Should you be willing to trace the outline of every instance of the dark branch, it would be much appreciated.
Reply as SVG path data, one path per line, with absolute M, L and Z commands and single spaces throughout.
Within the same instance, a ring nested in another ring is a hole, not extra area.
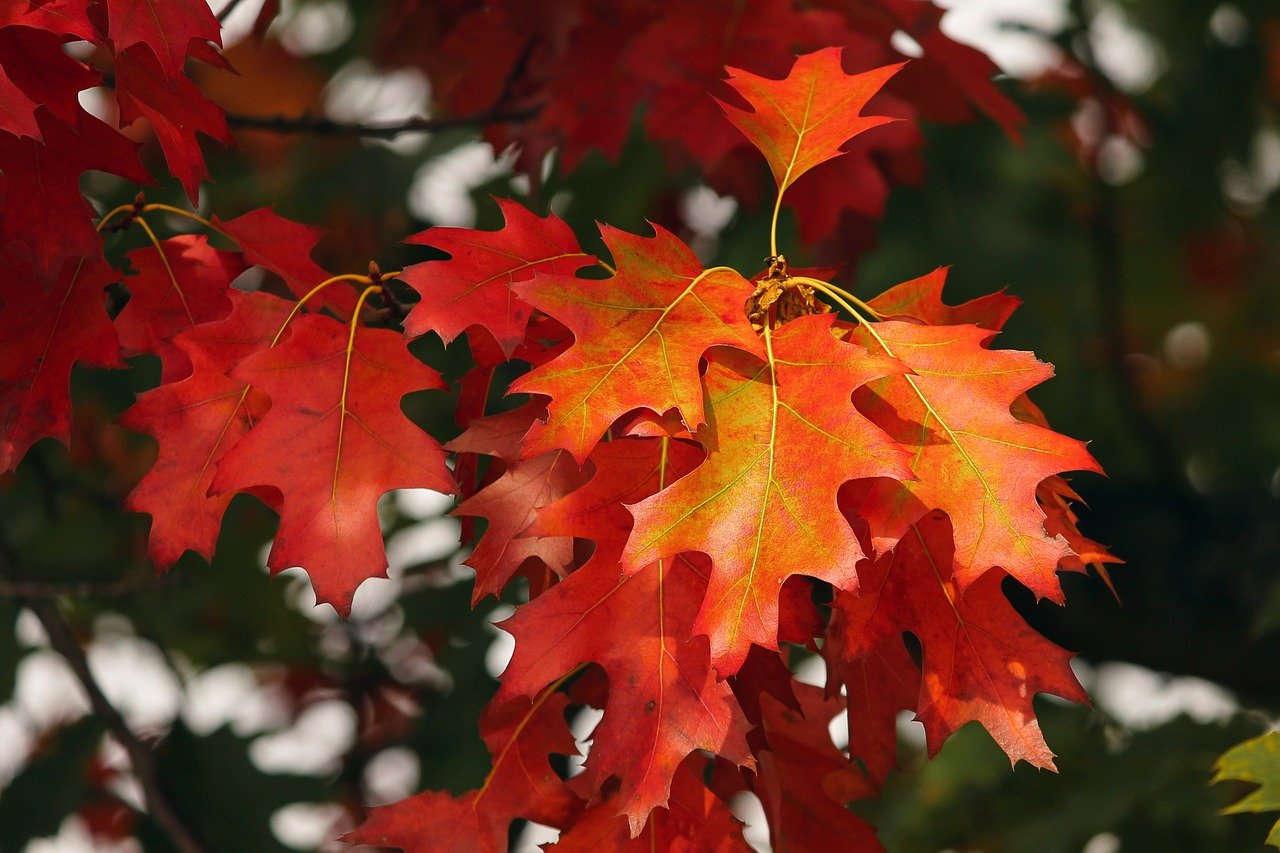
M 66 596 L 85 598 L 123 598 L 136 593 L 160 588 L 174 582 L 176 576 L 172 575 L 131 577 L 112 581 L 35 582 L 0 579 L 0 598 L 12 598 L 50 600 Z
M 225 22 L 239 5 L 244 1 L 242 0 L 230 0 L 217 15 L 217 18 L 220 23 L 225 23 Z
M 142 790 L 147 811 L 158 826 L 182 853 L 203 853 L 204 848 L 184 823 L 170 802 L 161 783 L 154 752 L 128 725 L 121 714 L 108 699 L 90 670 L 87 658 L 71 627 L 54 602 L 44 598 L 32 596 L 20 598 L 21 603 L 33 612 L 46 631 L 52 648 L 65 658 L 77 680 L 85 691 L 95 714 L 102 720 L 111 734 L 126 751 L 132 768 Z M 16 588 L 26 585 L 20 578 L 16 555 L 6 542 L 0 541 L 0 576 L 9 587 Z
M 353 136 L 369 138 L 391 139 L 406 133 L 435 132 L 460 128 L 478 127 L 498 123 L 519 123 L 534 117 L 538 111 L 537 107 L 509 111 L 493 110 L 463 116 L 440 118 L 414 117 L 397 123 L 373 124 L 357 122 L 341 122 L 319 116 L 308 115 L 298 116 L 256 116 L 231 113 L 226 115 L 227 124 L 234 129 L 253 130 L 282 134 L 306 134 L 326 136 Z

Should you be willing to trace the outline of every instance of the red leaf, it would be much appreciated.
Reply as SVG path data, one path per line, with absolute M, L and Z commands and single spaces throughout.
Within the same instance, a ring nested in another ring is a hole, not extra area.
M 231 144 L 233 140 L 221 109 L 205 98 L 192 82 L 182 75 L 166 80 L 152 56 L 143 48 L 137 47 L 116 55 L 116 92 L 122 125 L 129 124 L 144 116 L 152 125 L 172 173 L 179 179 L 193 203 L 198 201 L 199 182 L 208 175 L 196 133 L 201 133 L 225 144 Z
M 543 410 L 542 404 L 531 402 L 522 408 L 476 420 L 463 435 L 448 444 L 449 450 L 497 456 L 506 463 L 501 476 L 461 503 L 454 514 L 487 518 L 488 527 L 465 563 L 477 571 L 472 597 L 473 604 L 488 594 L 498 595 L 526 561 L 535 560 L 560 577 L 567 573 L 573 559 L 573 543 L 570 537 L 528 535 L 525 531 L 535 519 L 538 509 L 570 492 L 584 481 L 585 475 L 566 452 L 556 450 L 528 460 L 518 460 L 519 439 Z
M 99 84 L 101 74 L 67 54 L 63 49 L 66 38 L 61 34 L 25 26 L 0 27 L 0 119 L 0 128 L 21 135 L 41 138 L 35 115 L 36 107 L 43 106 L 62 123 L 74 125 L 83 111 L 78 100 L 78 92 Z
M 456 798 L 445 792 L 427 791 L 393 804 L 372 808 L 365 822 L 342 838 L 348 843 L 398 847 L 409 853 L 504 853 L 508 848 L 508 827 L 515 818 L 525 818 L 556 827 L 567 827 L 580 809 L 581 803 L 552 770 L 547 760 L 549 753 L 576 754 L 575 742 L 563 717 L 567 702 L 565 695 L 549 691 L 532 703 L 527 699 L 490 703 L 480 722 L 481 734 L 493 758 L 493 767 L 480 788 Z
M 761 698 L 768 749 L 761 752 L 759 774 L 754 787 L 768 818 L 772 850 L 782 853 L 829 849 L 836 838 L 847 850 L 868 851 L 882 850 L 873 828 L 845 807 L 846 802 L 871 796 L 876 792 L 852 763 L 832 744 L 828 722 L 843 709 L 840 700 L 824 700 L 819 689 L 797 683 L 795 689 L 802 711 L 787 708 L 769 696 Z
M 569 832 L 562 834 L 558 842 L 545 848 L 552 853 L 640 853 L 748 853 L 752 849 L 742 837 L 741 826 L 723 801 L 702 784 L 699 771 L 705 761 L 691 759 L 681 765 L 673 777 L 669 807 L 655 810 L 639 836 L 633 838 L 628 821 L 618 814 L 617 795 L 578 816 Z
M 867 103 L 902 65 L 894 65 L 855 75 L 846 75 L 841 65 L 841 49 L 833 47 L 798 57 L 788 76 L 781 80 L 774 80 L 737 69 L 729 68 L 729 83 L 754 109 L 746 110 L 721 102 L 728 117 L 764 154 L 781 192 L 814 166 L 840 155 L 842 146 L 854 136 L 892 120 L 886 117 L 858 115 Z
M 126 499 L 126 509 L 153 515 L 148 554 L 159 569 L 166 570 L 188 549 L 211 561 L 225 510 L 233 494 L 209 495 L 219 460 L 266 412 L 271 403 L 263 393 L 228 375 L 238 361 L 270 346 L 292 309 L 291 303 L 267 294 L 229 291 L 233 311 L 222 321 L 197 326 L 183 332 L 171 346 L 190 360 L 191 376 L 144 393 L 119 419 L 123 426 L 155 437 L 160 445 L 157 462 Z M 278 509 L 278 495 L 259 494 Z
M 189 374 L 192 365 L 183 350 L 172 342 L 172 337 L 184 329 L 223 318 L 232 311 L 231 282 L 246 268 L 238 254 L 213 249 L 204 236 L 182 235 L 161 242 L 161 250 L 149 247 L 132 250 L 127 256 L 132 266 L 140 272 L 125 280 L 130 292 L 129 301 L 114 322 L 126 355 L 153 353 L 162 359 L 162 382 L 171 382 Z
M 858 408 L 912 452 L 911 469 L 918 479 L 868 484 L 858 511 L 869 523 L 876 548 L 890 548 L 911 524 L 935 507 L 948 513 L 955 528 L 957 578 L 962 589 L 998 565 L 1041 597 L 1062 601 L 1062 592 L 1055 573 L 1059 561 L 1071 552 L 1065 541 L 1044 532 L 1045 514 L 1034 498 L 1041 480 L 1065 470 L 1101 470 L 1081 442 L 1015 418 L 1009 409 L 1027 390 L 1051 377 L 1053 369 L 1027 353 L 986 349 L 991 333 L 974 326 L 927 326 L 887 320 L 856 332 L 857 339 L 894 355 L 912 372 L 873 383 L 855 397 Z
M 533 424 L 523 450 L 527 457 L 560 447 L 570 451 L 581 464 L 612 422 L 632 409 L 647 408 L 659 415 L 674 407 L 690 430 L 703 422 L 704 405 L 697 374 L 701 357 L 711 345 L 726 345 L 763 356 L 763 345 L 747 321 L 743 305 L 754 289 L 738 272 L 722 267 L 704 270 L 691 250 L 672 234 L 656 225 L 654 238 L 642 238 L 603 225 L 600 231 L 615 261 L 617 273 L 604 281 L 543 274 L 513 287 L 519 296 L 562 322 L 574 333 L 574 344 L 566 352 L 515 381 L 511 390 L 550 396 L 548 422 Z
M 946 738 L 972 719 L 981 721 L 1014 763 L 1021 759 L 1041 768 L 1053 769 L 1053 755 L 1043 740 L 1031 701 L 1036 693 L 1049 692 L 1080 703 L 1088 700 L 1068 665 L 1072 655 L 1033 631 L 1012 608 L 1000 588 L 1005 572 L 993 568 L 962 590 L 953 556 L 951 525 L 944 513 L 932 512 L 910 528 L 894 552 L 860 567 L 864 592 L 859 598 L 837 592 L 835 607 L 843 612 L 839 627 L 845 656 L 873 654 L 882 642 L 899 642 L 903 631 L 912 631 L 923 645 L 923 667 L 917 717 L 925 726 L 930 755 L 937 753 Z
M 66 444 L 70 436 L 70 376 L 75 363 L 104 367 L 124 367 L 119 355 L 119 342 L 106 311 L 104 287 L 121 279 L 120 273 L 98 257 L 67 260 L 52 288 L 44 289 L 13 246 L 0 248 L 6 274 L 0 278 L 0 389 L 0 472 L 14 470 L 32 444 L 44 437 L 53 437 Z
M 311 259 L 312 251 L 325 232 L 321 229 L 283 218 L 265 206 L 225 222 L 214 216 L 212 221 L 216 228 L 236 241 L 248 262 L 280 275 L 290 291 L 299 297 L 305 296 L 316 286 L 330 278 L 329 274 Z M 328 307 L 345 316 L 350 316 L 357 298 L 355 293 L 343 284 L 329 287 L 317 294 L 309 305 Z
M 707 460 L 692 473 L 661 492 L 630 507 L 636 522 L 622 562 L 628 572 L 688 550 L 710 555 L 713 565 L 709 588 L 693 630 L 710 635 L 713 662 L 722 677 L 735 673 L 753 643 L 777 649 L 780 590 L 786 578 L 796 574 L 810 575 L 851 591 L 858 587 L 854 566 L 864 553 L 836 504 L 841 483 L 863 477 L 907 477 L 907 458 L 880 429 L 858 414 L 849 398 L 862 384 L 900 369 L 891 362 L 831 337 L 832 315 L 810 316 L 793 321 L 772 333 L 768 364 L 730 350 L 715 350 L 704 380 L 709 416 L 696 438 L 710 449 Z
M 267 562 L 273 573 L 295 565 L 307 569 L 319 601 L 331 603 L 341 614 L 348 614 L 356 587 L 366 578 L 385 576 L 386 556 L 377 514 L 377 499 L 391 489 L 422 487 L 450 493 L 456 488 L 444 463 L 443 448 L 403 415 L 398 404 L 407 393 L 444 386 L 437 373 L 409 354 L 402 335 L 386 329 L 353 328 L 318 314 L 294 318 L 289 338 L 276 347 L 249 355 L 231 374 L 271 397 L 271 410 L 221 461 L 211 490 L 216 493 L 269 485 L 282 493 L 281 525 Z
M 400 277 L 423 297 L 406 318 L 405 331 L 413 338 L 434 330 L 447 344 L 470 326 L 480 326 L 492 334 L 507 358 L 524 339 L 531 307 L 512 292 L 511 284 L 531 278 L 538 272 L 572 277 L 576 270 L 596 260 L 581 250 L 571 230 L 554 214 L 541 219 L 513 200 L 496 199 L 506 223 L 502 229 L 493 232 L 449 227 L 434 227 L 410 237 L 406 242 L 432 246 L 450 254 L 450 259 L 424 262 L 407 267 Z
M 711 670 L 706 637 L 689 635 L 705 586 L 705 574 L 684 558 L 652 564 L 630 577 L 619 578 L 618 569 L 599 564 L 573 572 L 567 579 L 521 607 L 502 627 L 516 638 L 515 654 L 504 676 L 501 696 L 534 694 L 552 678 L 588 661 L 602 665 L 609 677 L 609 698 L 603 720 L 595 731 L 585 771 L 595 791 L 612 775 L 617 774 L 622 782 L 615 807 L 629 818 L 632 836 L 638 834 L 652 809 L 667 804 L 673 774 L 688 754 L 704 748 L 744 767 L 753 764 L 745 739 L 746 722 L 727 683 L 718 681 Z
M 188 53 L 192 51 L 190 43 L 193 39 L 213 42 L 220 45 L 220 25 L 205 0 L 106 0 L 108 19 L 108 36 L 118 56 L 135 45 L 145 45 L 155 56 L 162 74 L 171 81 L 182 77 L 183 66 Z
M 67 258 L 88 258 L 100 254 L 100 240 L 89 218 L 90 209 L 80 194 L 79 176 L 92 168 L 110 172 L 139 183 L 152 182 L 137 160 L 137 145 L 85 112 L 78 115 L 74 126 L 62 124 L 41 107 L 36 114 L 43 141 L 0 133 L 0 161 L 5 164 L 5 197 L 0 212 L 0 243 L 16 242 L 26 247 L 41 288 L 58 276 Z

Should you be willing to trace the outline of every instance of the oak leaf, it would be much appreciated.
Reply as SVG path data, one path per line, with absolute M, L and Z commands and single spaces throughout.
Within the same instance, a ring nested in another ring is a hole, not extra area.
M 839 645 L 845 658 L 876 653 L 884 641 L 900 642 L 904 630 L 918 637 L 924 652 L 916 717 L 924 724 L 930 756 L 937 753 L 945 739 L 970 720 L 980 721 L 1014 763 L 1023 759 L 1037 767 L 1053 769 L 1053 754 L 1045 743 L 1031 703 L 1036 693 L 1048 692 L 1076 702 L 1088 702 L 1069 665 L 1071 655 L 1032 630 L 1015 611 L 1001 590 L 1005 572 L 993 568 L 964 588 L 958 579 L 959 565 L 953 561 L 952 525 L 944 514 L 935 510 L 911 526 L 894 551 L 859 567 L 864 591 L 859 597 L 837 592 L 835 607 L 841 612 Z
M 508 849 L 508 826 L 518 817 L 557 827 L 567 827 L 583 805 L 548 764 L 549 753 L 576 754 L 575 742 L 563 716 L 568 701 L 563 694 L 549 691 L 532 701 L 525 699 L 490 703 L 481 717 L 480 732 L 493 758 L 492 768 L 480 788 L 455 797 L 446 792 L 427 791 L 401 801 L 374 808 L 361 826 L 342 837 L 349 843 L 399 847 L 408 853 L 505 853 Z
M 470 326 L 479 326 L 491 333 L 508 359 L 523 340 L 532 309 L 510 289 L 513 283 L 529 279 L 539 272 L 572 277 L 578 268 L 596 262 L 592 256 L 583 252 L 569 227 L 554 214 L 540 218 L 515 201 L 496 199 L 506 224 L 498 232 L 436 226 L 409 238 L 405 242 L 432 246 L 451 255 L 447 260 L 429 261 L 407 267 L 400 277 L 422 296 L 405 321 L 405 330 L 412 338 L 433 330 L 447 344 Z
M 124 53 L 135 45 L 143 46 L 153 54 L 164 77 L 171 81 L 181 77 L 192 39 L 220 44 L 220 25 L 205 0 L 106 0 L 107 16 L 107 34 L 117 54 Z
M 457 489 L 444 463 L 445 455 L 438 443 L 410 421 L 399 408 L 400 399 L 414 391 L 445 387 L 438 374 L 408 353 L 402 334 L 384 329 L 352 327 L 315 313 L 293 319 L 286 342 L 246 357 L 231 374 L 269 396 L 272 405 L 261 421 L 222 458 L 211 489 L 214 493 L 268 486 L 282 493 L 281 523 L 267 563 L 273 573 L 297 565 L 308 570 L 319 602 L 330 602 L 341 614 L 348 614 L 356 587 L 366 578 L 384 576 L 387 564 L 376 504 L 381 495 L 395 488 L 428 488 L 449 494 Z
M 854 75 L 846 74 L 842 68 L 840 48 L 832 47 L 798 57 L 786 79 L 774 80 L 734 68 L 729 69 L 729 83 L 753 108 L 746 110 L 721 102 L 727 116 L 764 155 L 781 193 L 810 169 L 843 153 L 840 149 L 852 137 L 892 120 L 888 117 L 859 115 L 867 103 L 902 66 L 893 65 Z
M 137 274 L 128 277 L 129 301 L 114 320 L 126 356 L 151 352 L 162 360 L 162 382 L 171 382 L 188 374 L 191 366 L 186 354 L 170 340 L 182 330 L 221 319 L 232 311 L 232 282 L 245 268 L 239 254 L 213 249 L 203 235 L 181 235 L 160 242 L 159 248 L 147 247 L 130 251 L 127 256 Z
M 230 291 L 231 312 L 224 320 L 195 326 L 180 334 L 170 346 L 182 354 L 191 371 L 187 377 L 146 392 L 120 418 L 121 425 L 156 438 L 160 449 L 155 464 L 126 498 L 126 509 L 152 515 L 148 554 L 159 569 L 167 569 L 188 549 L 211 561 L 221 527 L 222 517 L 234 494 L 208 494 L 221 459 L 230 448 L 251 429 L 271 405 L 268 396 L 229 374 L 237 363 L 258 351 L 270 347 L 290 313 L 293 304 L 268 294 Z M 281 501 L 273 489 L 255 493 L 277 510 Z
M 106 312 L 104 288 L 123 277 L 98 256 L 67 260 L 52 287 L 44 289 L 16 246 L 0 247 L 6 273 L 0 280 L 0 382 L 0 472 L 15 469 L 33 443 L 50 435 L 65 444 L 69 441 L 71 422 L 70 376 L 75 363 L 103 367 L 123 367 L 117 334 Z
M 855 565 L 865 554 L 838 507 L 837 493 L 844 482 L 863 477 L 910 477 L 905 452 L 853 407 L 850 396 L 865 383 L 900 370 L 893 362 L 832 337 L 832 315 L 810 315 L 783 326 L 768 338 L 768 363 L 729 349 L 714 350 L 703 379 L 709 420 L 695 435 L 708 449 L 707 461 L 669 488 L 630 507 L 636 522 L 622 561 L 631 573 L 654 561 L 692 550 L 708 554 L 713 564 L 708 590 L 693 631 L 710 635 L 712 660 L 722 678 L 735 673 L 753 643 L 777 649 L 780 588 L 789 576 L 807 574 L 851 591 L 858 589 Z
M 636 408 L 646 408 L 660 415 L 674 407 L 690 430 L 704 421 L 703 397 L 698 376 L 700 358 L 711 346 L 724 345 L 763 357 L 763 345 L 746 319 L 743 304 L 755 288 L 738 273 L 727 268 L 704 269 L 692 251 L 671 233 L 656 225 L 654 238 L 644 238 L 602 225 L 601 234 L 614 259 L 617 272 L 603 281 L 543 273 L 512 286 L 517 295 L 560 321 L 572 331 L 575 343 L 565 352 L 512 384 L 512 391 L 549 396 L 547 423 L 535 423 L 525 442 L 524 454 L 529 457 L 557 448 L 569 450 L 580 465 L 615 419 Z
M 854 397 L 859 410 L 911 451 L 911 478 L 869 484 L 858 511 L 869 524 L 876 549 L 891 548 L 908 527 L 932 509 L 945 510 L 955 526 L 956 576 L 962 589 L 998 565 L 1038 595 L 1061 603 L 1063 594 L 1055 573 L 1060 560 L 1071 554 L 1067 541 L 1044 532 L 1045 514 L 1036 501 L 1036 489 L 1045 478 L 1069 470 L 1101 471 L 1083 443 L 1016 418 L 1009 409 L 1024 393 L 1052 376 L 1052 368 L 1029 353 L 987 349 L 992 333 L 975 326 L 930 326 L 901 321 L 883 321 L 855 331 L 854 338 L 897 358 L 911 372 L 872 383 Z

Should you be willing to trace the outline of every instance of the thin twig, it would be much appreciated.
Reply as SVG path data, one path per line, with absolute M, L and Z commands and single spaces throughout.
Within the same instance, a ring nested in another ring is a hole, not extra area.
M 226 119 L 229 126 L 235 129 L 261 131 L 282 134 L 308 134 L 324 136 L 355 136 L 368 138 L 391 139 L 406 133 L 435 132 L 460 128 L 475 127 L 498 123 L 519 123 L 534 117 L 538 111 L 537 107 L 507 111 L 489 110 L 484 112 L 455 117 L 433 118 L 418 116 L 400 122 L 381 124 L 336 121 L 325 117 L 312 115 L 292 116 L 279 115 L 259 116 L 228 113 Z
M 234 11 L 244 0 L 230 0 L 217 15 L 218 23 L 225 23 L 226 21 Z
M 119 711 L 111 703 L 94 677 L 83 649 L 75 637 L 72 628 L 53 601 L 36 597 L 24 597 L 21 602 L 37 617 L 47 633 L 51 647 L 62 655 L 88 697 L 93 710 L 127 754 L 134 774 L 142 790 L 147 812 L 182 853 L 203 853 L 204 849 L 173 807 L 161 783 L 155 756 L 151 748 L 129 726 Z M 0 542 L 0 573 L 10 585 L 21 585 L 16 556 L 6 542 Z
M 13 598 L 51 600 L 68 596 L 72 597 L 108 599 L 123 598 L 139 592 L 162 588 L 177 580 L 177 575 L 167 574 L 125 578 L 107 582 L 97 581 L 35 582 L 0 579 L 0 598 Z

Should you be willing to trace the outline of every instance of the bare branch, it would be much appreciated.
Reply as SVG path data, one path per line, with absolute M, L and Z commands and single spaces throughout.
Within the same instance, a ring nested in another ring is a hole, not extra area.
M 400 122 L 384 124 L 372 124 L 357 122 L 342 122 L 315 115 L 289 116 L 258 116 L 229 113 L 225 117 L 230 128 L 242 130 L 254 130 L 282 134 L 307 134 L 325 136 L 352 136 L 383 139 L 391 139 L 406 133 L 420 133 L 481 126 L 498 123 L 519 123 L 534 117 L 538 111 L 537 107 L 507 111 L 492 110 L 463 116 L 440 118 L 414 117 Z
M 112 581 L 35 582 L 0 579 L 0 598 L 12 598 L 50 600 L 66 596 L 103 599 L 124 598 L 135 593 L 158 589 L 177 581 L 177 575 L 162 575 L 124 578 Z
M 20 600 L 39 620 L 47 633 L 51 646 L 65 658 L 75 677 L 88 696 L 92 709 L 127 753 L 133 771 L 142 789 L 147 812 L 178 849 L 184 853 L 203 853 L 204 849 L 169 801 L 162 785 L 153 751 L 128 725 L 121 714 L 108 699 L 89 668 L 87 656 L 77 640 L 71 627 L 54 602 L 45 598 L 24 596 Z M 8 586 L 16 588 L 26 585 L 15 576 L 20 574 L 15 555 L 5 542 L 0 542 L 0 572 Z

